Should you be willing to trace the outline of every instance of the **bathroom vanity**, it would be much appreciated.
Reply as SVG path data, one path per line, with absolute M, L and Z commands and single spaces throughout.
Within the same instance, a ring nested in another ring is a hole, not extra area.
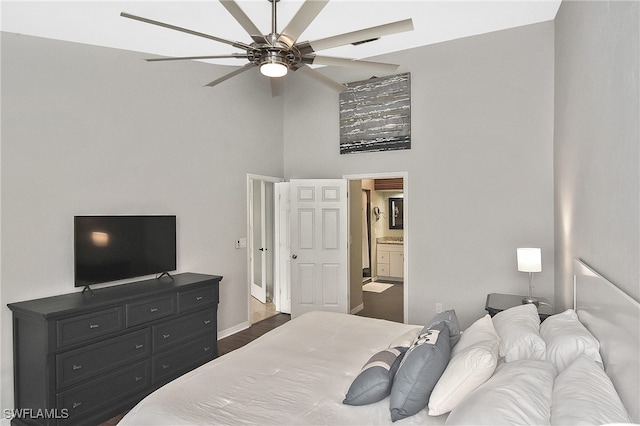
M 378 279 L 394 281 L 403 281 L 404 275 L 404 246 L 402 238 L 387 237 L 377 238 L 376 250 L 377 254 L 376 259 L 377 275 Z

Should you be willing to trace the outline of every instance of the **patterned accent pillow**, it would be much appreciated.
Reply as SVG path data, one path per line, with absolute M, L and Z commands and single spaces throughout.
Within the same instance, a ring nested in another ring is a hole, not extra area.
M 428 328 L 433 328 L 437 323 L 444 322 L 446 325 L 448 330 L 450 341 L 450 347 L 453 348 L 456 344 L 460 338 L 460 328 L 456 313 L 454 309 L 452 309 L 440 313 L 435 316 L 426 326 Z
M 373 403 L 381 400 L 390 394 L 393 378 L 407 349 L 406 347 L 397 347 L 383 350 L 375 354 L 369 359 L 351 385 L 343 402 L 344 404 L 353 405 L 364 405 Z
M 390 399 L 390 410 L 392 421 L 399 420 L 414 415 L 427 406 L 428 401 L 433 389 L 447 366 L 450 356 L 450 338 L 446 322 L 440 322 L 429 329 L 425 328 L 404 356 L 393 381 Z

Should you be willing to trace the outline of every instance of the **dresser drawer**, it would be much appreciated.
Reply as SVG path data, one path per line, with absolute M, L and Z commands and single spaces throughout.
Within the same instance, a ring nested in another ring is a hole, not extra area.
M 143 390 L 151 385 L 151 374 L 150 361 L 145 361 L 123 369 L 86 384 L 58 394 L 55 398 L 58 410 L 67 410 L 69 417 L 68 421 L 72 422 L 84 413 L 92 412 L 102 406 L 107 406 L 112 402 L 134 394 Z
M 206 286 L 198 289 L 178 292 L 178 308 L 179 312 L 200 307 L 209 304 L 218 302 L 217 293 L 214 286 Z
M 211 359 L 217 356 L 217 343 L 214 339 L 214 333 L 212 335 L 199 339 L 157 356 L 153 360 L 153 375 L 154 383 L 178 374 L 183 371 L 188 371 L 195 365 Z
M 207 309 L 207 310 L 193 314 L 152 327 L 153 331 L 153 338 L 154 350 L 158 350 L 177 342 L 188 340 L 192 337 L 207 330 L 214 332 L 214 327 L 216 324 L 214 320 L 214 309 Z
M 60 348 L 109 334 L 120 330 L 124 328 L 121 307 L 115 307 L 83 315 L 56 321 L 57 347 Z
M 137 332 L 111 339 L 82 348 L 56 355 L 56 384 L 58 389 L 71 385 L 139 359 L 151 355 L 150 332 L 148 328 Z
M 129 327 L 151 321 L 160 318 L 174 314 L 176 311 L 175 299 L 173 295 L 132 303 L 126 304 L 126 326 Z

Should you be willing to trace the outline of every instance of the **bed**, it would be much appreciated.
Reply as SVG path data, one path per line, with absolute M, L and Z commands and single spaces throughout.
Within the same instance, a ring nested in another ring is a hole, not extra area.
M 541 325 L 534 307 L 525 305 L 495 315 L 480 318 L 464 331 L 458 330 L 454 311 L 446 311 L 424 325 L 410 325 L 330 312 L 310 312 L 290 321 L 238 350 L 220 357 L 184 375 L 147 396 L 122 419 L 119 426 L 162 425 L 260 424 L 337 425 L 421 424 L 428 425 L 459 424 L 591 424 L 638 422 L 640 305 L 617 289 L 582 262 L 575 261 L 575 308 L 548 318 Z

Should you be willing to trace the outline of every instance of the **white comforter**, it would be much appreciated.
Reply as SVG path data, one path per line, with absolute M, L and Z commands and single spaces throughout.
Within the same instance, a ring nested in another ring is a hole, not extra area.
M 169 383 L 144 399 L 124 417 L 118 426 L 167 425 L 257 424 L 262 425 L 360 425 L 391 424 L 388 397 L 377 403 L 365 406 L 352 406 L 341 404 L 346 392 L 361 368 L 372 355 L 385 348 L 395 339 L 415 326 L 342 314 L 313 311 L 287 323 L 238 350 L 218 358 Z M 400 423 L 443 425 L 447 416 L 429 417 L 425 409 Z

